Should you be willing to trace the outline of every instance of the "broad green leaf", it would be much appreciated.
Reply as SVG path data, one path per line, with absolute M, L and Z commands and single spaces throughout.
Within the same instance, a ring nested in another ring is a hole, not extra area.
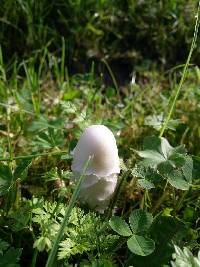
M 163 179 L 167 179 L 172 186 L 178 189 L 184 190 L 188 190 L 192 180 L 193 166 L 193 161 L 191 157 L 186 154 L 185 146 L 180 146 L 173 148 L 168 142 L 165 138 L 161 137 L 161 138 L 153 136 L 154 137 L 146 137 L 144 141 L 144 151 L 137 152 L 139 156 L 143 158 L 140 164 L 147 168 L 147 167 L 151 167 L 161 175 Z M 143 178 L 148 180 L 147 175 Z
M 127 243 L 128 247 L 134 254 L 142 256 L 146 256 L 150 254 L 154 251 L 155 247 L 155 244 L 153 240 L 149 238 L 137 235 L 133 235 L 132 237 L 128 239 Z
M 183 167 L 182 168 L 183 174 L 188 182 L 190 183 L 192 182 L 193 170 L 193 161 L 191 157 L 187 156 L 185 160 L 185 163 Z
M 184 190 L 188 190 L 190 185 L 186 180 L 185 176 L 184 176 L 182 171 L 180 170 L 182 169 L 174 169 L 170 163 L 171 162 L 167 161 L 160 164 L 159 163 L 158 169 L 161 174 L 167 179 L 172 186 L 178 189 Z
M 166 216 L 158 215 L 154 220 L 151 227 L 149 232 L 150 236 L 155 242 L 155 248 L 154 252 L 150 255 L 145 257 L 139 256 L 133 254 L 130 259 L 125 266 L 131 266 L 134 262 L 134 267 L 141 267 L 145 266 L 152 267 L 162 267 L 168 264 L 171 259 L 172 254 L 174 250 L 173 247 L 173 243 L 180 243 L 186 235 L 186 229 L 183 223 L 171 216 Z
M 4 165 L 0 165 L 0 196 L 1 196 L 7 193 L 9 190 L 12 184 L 13 178 L 12 172 L 11 171 L 9 167 L 10 166 Z
M 146 166 L 150 166 L 155 167 L 159 165 L 161 163 L 167 161 L 171 162 L 172 166 L 174 166 L 179 167 L 184 165 L 185 163 L 185 152 L 186 154 L 185 147 L 181 146 L 174 148 L 168 143 L 167 139 L 161 137 L 149 136 L 151 137 L 146 137 L 144 140 L 144 150 L 142 151 L 137 151 L 138 155 L 144 159 L 142 163 Z
M 146 166 L 150 166 L 154 167 L 161 163 L 162 162 L 166 161 L 173 149 L 165 138 L 160 138 L 153 136 L 149 137 L 146 137 L 144 140 L 144 150 L 142 151 L 137 151 L 138 155 L 144 159 L 142 163 Z
M 186 160 L 185 156 L 186 158 L 186 156 L 181 154 L 175 153 L 174 153 L 170 156 L 169 157 L 169 162 L 170 162 L 172 166 L 177 167 L 181 167 L 185 164 Z
M 167 179 L 172 186 L 178 189 L 183 190 L 188 190 L 190 186 L 190 185 L 184 178 L 184 176 L 183 176 L 181 171 L 179 170 L 172 170 L 165 174 Z
M 149 213 L 145 211 L 140 209 L 135 209 L 137 210 L 132 211 L 131 216 L 130 214 L 129 220 L 133 233 L 138 234 L 136 233 L 141 233 L 147 231 L 150 227 L 153 221 L 153 216 Z
M 141 157 L 145 159 L 142 162 L 144 166 L 151 166 L 153 167 L 164 161 L 165 161 L 165 157 L 164 159 L 163 157 L 159 152 L 151 150 L 147 150 L 143 151 L 137 151 L 137 154 Z
M 109 224 L 114 231 L 115 231 L 120 235 L 124 236 L 128 236 L 132 235 L 132 233 L 128 225 L 122 218 L 117 216 L 114 216 L 110 219 Z
M 166 139 L 162 137 L 151 136 L 147 136 L 144 140 L 144 150 L 150 150 L 157 151 L 160 155 L 166 159 L 171 153 L 171 152 L 173 149 L 173 147 L 168 143 L 167 139 Z

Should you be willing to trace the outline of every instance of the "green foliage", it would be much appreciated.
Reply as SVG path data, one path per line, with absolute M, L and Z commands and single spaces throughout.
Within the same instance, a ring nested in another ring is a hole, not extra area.
M 143 151 L 141 151 L 141 141 L 147 133 L 144 125 L 145 117 L 152 112 L 151 105 L 155 106 L 158 113 L 166 107 L 167 91 L 163 84 L 170 82 L 156 73 L 145 73 L 143 78 L 149 80 L 145 84 L 138 77 L 138 83 L 134 88 L 128 86 L 123 92 L 123 97 L 119 102 L 116 98 L 116 94 L 106 94 L 107 87 L 99 83 L 98 79 L 91 78 L 89 74 L 61 78 L 59 72 L 47 65 L 42 70 L 47 77 L 46 67 L 53 77 L 48 83 L 41 75 L 41 88 L 35 85 L 31 88 L 31 80 L 35 81 L 37 72 L 27 62 L 27 72 L 30 76 L 30 80 L 12 79 L 7 82 L 11 89 L 8 93 L 8 101 L 4 90 L 0 90 L 3 102 L 11 101 L 8 107 L 0 106 L 0 116 L 2 120 L 0 124 L 1 144 L 1 156 L 9 159 L 11 154 L 15 156 L 22 155 L 21 159 L 8 163 L 1 163 L 1 171 L 2 195 L 0 199 L 0 235 L 3 240 L 10 240 L 4 232 L 8 230 L 13 237 L 12 247 L 24 248 L 22 256 L 22 264 L 27 265 L 27 261 L 31 262 L 32 249 L 38 253 L 37 264 L 43 264 L 41 258 L 46 260 L 59 229 L 64 215 L 66 206 L 60 203 L 70 198 L 72 190 L 70 178 L 71 153 L 83 128 L 92 123 L 103 123 L 112 129 L 117 139 L 120 154 L 126 165 L 126 170 L 132 170 L 133 180 L 128 175 L 122 193 L 117 204 L 116 216 L 112 218 L 113 222 L 112 228 L 118 233 L 120 237 L 110 233 L 106 216 L 97 216 L 90 212 L 74 211 L 80 217 L 78 224 L 70 223 L 65 230 L 63 239 L 59 246 L 59 251 L 57 257 L 58 264 L 65 264 L 77 261 L 78 265 L 84 258 L 89 266 L 97 264 L 113 265 L 113 260 L 118 265 L 122 262 L 126 266 L 130 259 L 130 264 L 137 267 L 148 266 L 161 266 L 169 263 L 173 249 L 173 243 L 183 246 L 189 246 L 196 248 L 198 239 L 197 224 L 199 209 L 198 195 L 199 173 L 199 165 L 198 156 L 193 162 L 183 146 L 172 147 L 166 139 L 154 137 L 146 138 Z M 199 150 L 198 138 L 194 136 L 189 140 L 184 127 L 192 127 L 186 123 L 178 126 L 175 131 L 168 130 L 168 136 L 173 144 L 187 142 L 190 151 Z M 183 227 L 180 221 L 170 216 L 162 216 L 156 224 L 158 208 L 162 213 L 162 208 L 166 209 L 162 215 L 172 214 L 183 221 L 190 229 L 189 238 L 183 231 L 179 231 Z M 186 100 L 180 99 L 183 104 L 179 106 L 176 116 L 192 116 L 182 110 L 190 107 Z M 152 216 L 137 210 L 130 212 L 133 206 L 137 207 L 141 206 L 145 210 L 154 212 L 155 218 L 152 224 Z M 190 188 L 188 192 L 174 191 L 172 187 L 164 187 L 167 181 L 177 188 Z M 55 183 L 58 179 L 65 180 L 65 190 L 57 190 Z M 135 164 L 135 156 L 132 152 L 133 147 L 144 158 Z M 36 154 L 37 150 L 42 151 L 32 161 L 22 156 Z M 127 223 L 124 219 L 123 212 L 129 213 L 134 217 Z M 33 194 L 44 197 L 42 203 L 36 203 Z M 10 140 L 11 150 L 9 148 L 7 126 L 9 122 L 11 136 Z M 199 100 L 198 91 L 190 97 L 190 101 Z M 68 101 L 66 94 L 75 91 L 80 90 Z M 191 83 L 196 83 L 197 78 L 192 69 Z M 66 152 L 62 157 L 53 155 L 60 152 L 61 147 Z M 193 114 L 192 119 L 196 124 L 198 133 L 198 118 Z M 163 89 L 163 96 L 157 93 L 158 88 Z M 163 195 L 165 195 L 162 205 L 157 207 Z M 54 64 L 59 65 L 59 58 L 54 58 Z M 34 108 L 33 99 L 36 103 L 40 108 Z M 9 120 L 4 115 L 6 111 L 9 115 Z M 198 106 L 196 101 L 192 113 Z M 186 90 L 192 86 L 188 83 Z M 184 236 L 183 242 L 179 234 Z M 145 91 L 145 97 L 140 93 Z M 125 247 L 122 242 L 128 242 Z M 130 100 L 134 94 L 134 101 Z M 176 233 L 172 232 L 175 228 Z M 137 187 L 135 177 L 137 178 Z
M 0 267 L 20 267 L 20 264 L 19 266 L 18 261 L 20 260 L 21 252 L 22 254 L 22 249 L 16 249 L 12 247 L 6 242 L 1 239 L 0 240 Z
M 128 247 L 131 251 L 137 255 L 144 256 L 146 256 L 150 254 L 154 251 L 155 247 L 155 244 L 153 240 L 147 237 L 145 237 L 137 235 L 133 235 L 127 242 Z
M 133 233 L 132 232 L 129 227 L 127 223 L 120 217 L 116 216 L 114 216 L 110 221 L 110 223 L 109 223 L 112 229 L 118 233 L 119 235 L 124 236 L 129 236 Z
M 164 120 L 164 114 L 162 113 L 158 115 L 150 115 L 145 118 L 145 125 L 153 127 L 155 130 L 160 131 L 162 127 Z M 167 126 L 167 129 L 169 129 L 173 131 L 175 131 L 178 126 L 181 122 L 181 120 L 176 120 L 170 119 L 170 120 Z
M 66 51 L 65 54 L 70 55 L 67 59 L 71 61 L 82 62 L 89 57 L 93 57 L 97 58 L 107 56 L 112 59 L 118 59 L 123 58 L 131 63 L 139 60 L 144 57 L 148 60 L 153 58 L 158 62 L 166 63 L 166 61 L 175 63 L 176 62 L 185 59 L 192 36 L 194 25 L 194 15 L 196 6 L 196 2 L 192 0 L 188 1 L 162 1 L 158 4 L 156 0 L 151 0 L 139 2 L 129 1 L 125 3 L 118 1 L 96 1 L 92 0 L 86 1 L 68 1 L 60 0 L 56 2 L 51 2 L 44 0 L 39 3 L 32 1 L 17 1 L 11 0 L 7 1 L 3 0 L 0 9 L 1 21 L 1 29 L 0 40 L 8 60 L 16 53 L 18 57 L 23 57 L 32 54 L 32 50 L 41 52 L 41 48 L 49 46 L 51 50 L 55 50 L 61 47 L 61 38 L 64 37 L 67 41 L 65 47 Z M 69 91 L 65 94 L 68 99 L 72 99 L 78 91 Z M 182 52 L 180 56 L 179 51 L 180 47 Z M 60 48 L 60 54 L 62 57 L 62 52 Z M 13 42 L 8 42 L 12 38 Z
M 90 212 L 86 214 L 79 208 L 73 208 L 72 212 L 70 216 L 68 226 L 65 227 L 64 232 L 63 241 L 59 245 L 58 260 L 68 260 L 71 256 L 82 254 L 86 252 L 91 256 L 89 257 L 95 257 L 98 252 L 99 257 L 100 255 L 108 258 L 110 254 L 114 245 L 119 238 L 115 235 L 109 234 L 109 228 L 107 222 L 102 222 L 101 218 L 94 213 Z M 52 204 L 45 202 L 42 208 L 33 209 L 34 218 L 31 220 L 39 225 L 40 233 L 35 242 L 34 247 L 41 251 L 48 250 L 52 248 L 52 244 L 59 229 L 65 212 L 65 208 L 63 204 L 60 204 L 56 213 L 54 213 L 56 207 L 56 203 Z
M 13 174 L 14 178 L 14 179 L 21 178 L 19 179 L 24 179 L 26 174 L 26 172 L 29 166 L 31 165 L 32 161 L 31 159 L 24 159 L 20 161 L 15 169 Z
M 155 243 L 155 249 L 153 253 L 145 257 L 143 257 L 135 255 L 131 255 L 128 261 L 127 260 L 127 264 L 132 264 L 137 267 L 147 266 L 152 267 L 156 266 L 159 267 L 163 266 L 168 263 L 171 258 L 171 256 L 173 252 L 173 243 L 180 243 L 183 239 L 185 235 L 186 230 L 183 223 L 176 219 L 170 216 L 158 215 L 154 220 L 150 229 L 149 234 L 154 241 Z
M 12 184 L 13 178 L 12 172 L 11 171 L 9 167 L 10 166 L 4 165 L 0 165 L 0 195 L 4 195 L 5 194 L 9 191 Z
M 99 260 L 95 260 L 91 262 L 85 261 L 81 262 L 80 265 L 82 267 L 92 267 L 90 266 L 95 267 L 114 267 L 118 266 L 109 260 L 103 259 L 97 259 Z
M 171 266 L 174 267 L 199 267 L 200 265 L 200 252 L 198 253 L 198 257 L 194 257 L 190 250 L 185 247 L 184 246 L 183 250 L 177 246 L 175 246 L 175 253 L 173 255 L 174 261 L 171 261 Z
M 138 210 L 139 209 L 132 211 L 132 212 L 129 218 L 129 222 L 131 226 L 133 233 L 143 233 L 149 229 L 153 221 L 153 217 L 152 214 L 149 213 L 142 210 Z
M 31 218 L 31 210 L 32 208 L 28 202 L 27 202 L 23 204 L 25 205 L 21 205 L 18 209 L 14 211 L 10 214 L 11 224 L 10 226 L 13 232 L 17 232 L 27 228 Z
M 42 149 L 50 149 L 56 147 L 63 147 L 64 145 L 64 137 L 62 131 L 53 129 L 48 129 L 48 131 L 39 133 L 31 143 L 31 144 L 35 149 L 36 147 L 38 151 Z
M 136 151 L 139 156 L 144 159 L 140 162 L 141 169 L 141 173 L 139 176 L 145 179 L 145 175 L 144 168 L 152 168 L 154 173 L 156 173 L 164 179 L 166 179 L 175 188 L 183 190 L 187 190 L 191 184 L 192 180 L 193 160 L 186 152 L 184 146 L 172 147 L 165 138 L 152 136 L 153 137 L 146 137 L 144 140 L 144 151 Z M 136 173 L 134 170 L 133 174 L 138 176 L 138 168 Z M 149 181 L 149 173 L 147 176 L 147 181 L 151 182 L 151 180 Z M 150 187 L 150 183 L 146 186 Z
M 55 239 L 65 216 L 68 202 L 71 197 L 73 186 L 70 181 L 72 152 L 83 129 L 89 125 L 101 123 L 109 127 L 116 137 L 120 156 L 126 165 L 121 171 L 127 173 L 121 188 L 121 193 L 117 199 L 116 208 L 112 211 L 116 216 L 111 218 L 109 227 L 107 214 L 98 215 L 90 211 L 77 208 L 73 209 L 68 225 L 63 230 L 63 240 L 59 242 L 55 265 L 62 266 L 75 265 L 112 267 L 110 266 L 161 267 L 170 265 L 171 256 L 174 251 L 174 246 L 187 247 L 194 251 L 198 249 L 200 204 L 199 195 L 199 157 L 200 71 L 198 67 L 193 65 L 199 57 L 199 47 L 188 70 L 188 78 L 181 90 L 174 114 L 168 124 L 167 138 L 147 137 L 161 128 L 168 104 L 173 100 L 173 93 L 177 88 L 183 65 L 178 65 L 186 57 L 193 33 L 196 3 L 192 0 L 186 1 L 125 1 L 63 1 L 26 1 L 2 0 L 0 7 L 0 42 L 2 46 L 0 50 L 0 150 L 1 157 L 0 172 L 0 266 L 19 266 L 19 256 L 21 266 L 29 266 L 36 267 L 45 265 Z M 189 265 L 198 260 L 186 249 L 180 250 L 176 248 L 176 257 L 171 264 L 184 264 Z M 142 158 L 137 162 L 133 150 Z M 130 213 L 129 222 L 124 221 Z M 182 144 L 186 144 L 188 153 Z M 114 236 L 112 230 L 119 234 Z M 144 148 L 141 149 L 144 137 Z M 168 69 L 174 63 L 174 68 Z M 192 157 L 188 154 L 198 155 Z
M 52 241 L 55 237 L 59 229 L 60 225 L 58 221 L 56 220 L 57 216 L 57 214 L 55 214 L 55 220 L 53 217 L 51 220 L 51 215 L 54 211 L 56 207 L 56 203 L 52 204 L 46 201 L 43 205 L 42 207 L 37 207 L 31 211 L 34 215 L 32 219 L 33 222 L 38 224 L 40 227 L 40 236 L 36 239 L 34 243 L 34 247 L 38 249 L 40 251 L 46 250 L 48 251 L 52 246 Z M 62 205 L 60 208 L 59 206 L 59 211 L 64 208 Z
M 9 245 L 10 244 L 5 241 L 1 239 L 0 240 L 0 255 L 3 255 L 3 252 L 8 249 Z
M 84 212 L 79 209 L 73 209 L 70 219 L 69 224 L 65 231 L 65 239 L 60 243 L 60 247 L 58 255 L 58 259 L 66 259 L 73 255 L 82 254 L 85 252 L 95 256 L 98 250 L 99 255 L 104 255 L 104 257 L 109 257 L 109 253 L 111 253 L 111 248 L 114 248 L 113 244 L 118 240 L 118 236 L 109 234 L 108 230 L 108 226 L 107 222 L 102 222 L 100 217 L 91 212 L 84 215 Z
M 154 251 L 155 246 L 154 241 L 146 236 L 151 225 L 153 221 L 153 218 L 151 214 L 145 211 L 141 210 L 135 210 L 130 214 L 129 221 L 131 229 L 131 231 L 128 225 L 122 218 L 115 216 L 111 218 L 109 223 L 112 229 L 118 233 L 119 235 L 126 236 L 132 236 L 127 240 L 127 245 L 130 250 L 131 251 L 137 255 L 146 256 L 150 254 Z
M 141 187 L 149 190 L 156 187 L 159 183 L 161 183 L 163 179 L 162 179 L 161 175 L 156 172 L 154 168 L 150 167 L 146 167 L 142 165 L 138 164 L 140 165 L 136 165 L 132 171 L 132 174 L 133 176 L 138 178 L 138 185 Z
M 40 116 L 40 117 L 33 121 L 29 128 L 29 131 L 33 132 L 46 130 L 46 129 L 50 128 L 51 129 L 60 129 L 62 128 L 64 123 L 63 119 L 59 118 L 53 120 L 49 120 L 43 116 Z
M 50 239 L 47 237 L 42 236 L 38 238 L 34 243 L 33 248 L 37 248 L 39 252 L 40 251 L 41 252 L 45 250 L 46 249 L 47 251 L 52 248 L 52 244 Z
M 24 179 L 26 174 L 25 173 L 27 169 L 30 165 L 31 164 L 31 160 L 29 159 L 24 159 L 19 162 L 14 171 L 13 173 L 9 165 L 6 165 L 0 164 L 0 196 L 4 195 L 9 192 L 15 181 L 19 178 Z

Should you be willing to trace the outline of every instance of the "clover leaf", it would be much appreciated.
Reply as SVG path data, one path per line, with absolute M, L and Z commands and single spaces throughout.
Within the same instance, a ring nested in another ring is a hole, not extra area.
M 162 179 L 167 179 L 170 184 L 174 187 L 178 189 L 185 190 L 189 189 L 190 185 L 192 181 L 193 161 L 191 157 L 187 154 L 184 146 L 172 147 L 166 139 L 162 137 L 151 136 L 145 138 L 143 148 L 144 146 L 144 151 L 135 151 L 142 159 L 139 164 L 141 169 L 144 168 L 151 168 L 155 170 L 153 171 L 164 178 Z M 142 178 L 145 179 L 145 177 Z
M 153 252 L 155 248 L 155 244 L 153 240 L 148 237 L 147 236 L 148 231 L 153 221 L 153 216 L 149 213 L 143 210 L 138 209 L 133 211 L 130 215 L 129 219 L 130 227 L 129 226 L 121 217 L 115 216 L 114 216 L 110 219 L 109 224 L 114 231 L 121 235 L 125 237 L 130 237 L 127 241 L 127 245 L 131 252 L 132 252 L 137 255 L 143 256 L 147 256 Z

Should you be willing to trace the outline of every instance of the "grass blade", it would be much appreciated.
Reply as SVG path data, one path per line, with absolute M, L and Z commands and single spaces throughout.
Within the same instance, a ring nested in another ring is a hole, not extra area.
M 167 127 L 173 112 L 175 108 L 176 102 L 180 93 L 180 91 L 184 82 L 186 77 L 187 71 L 191 58 L 197 39 L 198 32 L 199 26 L 199 20 L 200 6 L 200 2 L 199 0 L 198 7 L 196 16 L 196 20 L 194 33 L 190 49 L 187 60 L 184 66 L 183 73 L 181 77 L 181 79 L 177 88 L 175 92 L 175 95 L 170 108 L 167 116 L 165 120 L 161 129 L 159 137 L 162 137 Z
M 80 190 L 81 185 L 85 177 L 85 175 L 86 169 L 87 169 L 91 159 L 91 157 L 90 156 L 84 167 L 83 173 L 82 174 L 77 184 L 73 194 L 71 198 L 68 206 L 63 220 L 61 226 L 54 243 L 52 249 L 50 253 L 46 264 L 45 267 L 51 267 L 53 266 L 56 255 L 60 241 L 61 241 L 64 229 L 67 224 L 72 210 L 74 206 L 76 200 L 78 196 L 78 194 Z

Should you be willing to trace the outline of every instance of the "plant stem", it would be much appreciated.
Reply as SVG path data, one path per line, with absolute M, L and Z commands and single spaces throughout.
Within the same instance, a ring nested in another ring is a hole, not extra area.
M 122 186 L 124 181 L 128 176 L 130 173 L 129 169 L 128 171 L 127 171 L 124 173 L 123 174 L 116 189 L 116 190 L 112 199 L 106 215 L 106 217 L 110 218 L 109 217 L 111 216 L 112 212 L 113 209 L 118 199 L 121 189 Z
M 170 108 L 167 116 L 164 122 L 160 132 L 159 137 L 162 137 L 168 125 L 170 119 L 175 108 L 175 105 L 179 95 L 181 89 L 186 77 L 187 71 L 191 58 L 193 52 L 197 39 L 198 32 L 199 26 L 199 20 L 200 6 L 200 2 L 199 0 L 198 6 L 196 18 L 195 27 L 194 33 L 190 49 L 187 59 L 186 63 L 185 63 L 182 76 L 178 86 L 175 92 L 175 95 Z
M 111 77 L 116 90 L 117 95 L 118 99 L 119 100 L 120 100 L 120 96 L 119 89 L 116 79 L 108 63 L 105 59 L 102 59 L 102 61 L 105 65 L 108 70 L 109 73 Z
M 157 201 L 153 209 L 152 208 L 152 213 L 155 213 L 157 210 L 159 208 L 166 198 L 168 193 L 167 190 L 168 181 L 167 181 L 164 188 L 163 192 L 161 196 Z
M 140 205 L 141 210 L 142 209 L 145 210 L 148 208 L 148 203 L 147 202 L 149 198 L 148 194 L 148 190 L 146 188 L 143 195 Z
M 55 240 L 55 241 L 51 250 L 46 264 L 45 267 L 52 267 L 54 263 L 55 258 L 58 248 L 60 242 L 64 231 L 64 229 L 68 223 L 69 218 L 72 210 L 74 206 L 76 200 L 78 196 L 78 194 L 80 190 L 81 185 L 85 177 L 85 173 L 87 169 L 91 159 L 91 157 L 90 156 L 84 167 L 83 172 L 79 179 L 72 196 L 67 207 L 67 209 L 64 217 L 60 228 Z
M 38 251 L 35 247 L 34 251 L 31 263 L 30 267 L 35 267 L 37 259 Z
M 184 191 L 178 201 L 175 208 L 174 209 L 173 213 L 176 214 L 177 210 L 178 212 L 182 206 L 183 202 L 188 194 L 189 194 L 190 191 Z
M 60 151 L 58 152 L 51 152 L 41 153 L 26 155 L 14 156 L 16 157 L 12 156 L 14 157 L 0 157 L 0 161 L 10 161 L 22 159 L 26 159 L 35 158 L 41 156 L 56 156 L 65 155 L 66 153 L 66 151 Z

